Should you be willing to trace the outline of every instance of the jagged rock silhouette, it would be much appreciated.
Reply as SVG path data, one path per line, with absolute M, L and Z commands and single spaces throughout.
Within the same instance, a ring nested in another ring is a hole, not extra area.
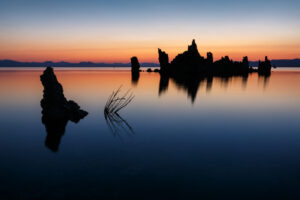
M 46 69 L 40 77 L 43 87 L 44 85 L 43 98 L 41 101 L 42 113 L 42 121 L 45 125 L 47 133 L 45 144 L 49 148 L 53 151 L 57 151 L 59 146 L 60 140 L 65 131 L 65 126 L 69 120 L 76 123 L 78 122 L 88 114 L 88 112 L 81 110 L 79 105 L 75 102 L 71 100 L 68 101 L 65 97 L 63 93 L 63 89 L 62 85 L 58 82 L 55 74 L 52 67 L 47 67 Z
M 168 70 L 169 66 L 169 58 L 168 54 L 160 49 L 158 49 L 159 59 L 160 66 L 161 68 L 161 72 L 167 72 L 169 69 Z
M 195 40 L 193 40 L 191 45 L 189 45 L 187 51 L 177 55 L 169 64 L 168 58 L 168 54 L 160 49 L 158 50 L 160 66 L 161 66 L 161 73 L 166 73 L 177 76 L 184 73 L 196 73 L 202 76 L 233 76 L 240 75 L 244 76 L 251 72 L 258 71 L 249 67 L 249 63 L 247 55 L 244 57 L 242 62 L 233 61 L 227 56 L 221 58 L 221 59 L 214 62 L 213 59 L 213 54 L 210 52 L 207 53 L 207 58 L 202 57 L 198 50 Z M 266 58 L 265 62 L 260 62 L 260 66 L 258 70 L 260 74 L 266 75 L 271 73 L 271 65 L 270 61 Z
M 258 67 L 258 71 L 259 75 L 269 76 L 271 72 L 271 62 L 266 55 L 265 60 L 266 61 L 259 61 Z
M 159 94 L 160 94 L 167 90 L 168 86 L 169 79 L 172 79 L 177 86 L 184 89 L 187 91 L 189 98 L 190 96 L 193 103 L 196 97 L 199 86 L 202 82 L 206 81 L 208 91 L 211 87 L 213 78 L 214 76 L 221 77 L 225 82 L 229 78 L 233 76 L 242 76 L 243 80 L 247 80 L 248 74 L 253 72 L 257 72 L 261 75 L 266 76 L 270 75 L 271 71 L 271 63 L 266 56 L 265 62 L 259 62 L 258 70 L 252 68 L 249 65 L 248 57 L 246 55 L 241 62 L 237 62 L 232 60 L 227 56 L 223 57 L 215 62 L 213 59 L 213 55 L 211 52 L 207 52 L 207 57 L 205 58 L 200 55 L 196 42 L 193 40 L 191 45 L 188 46 L 187 50 L 180 54 L 178 54 L 169 64 L 169 59 L 168 54 L 160 49 L 158 49 L 158 53 L 160 65 L 160 73 L 161 77 L 159 87 Z

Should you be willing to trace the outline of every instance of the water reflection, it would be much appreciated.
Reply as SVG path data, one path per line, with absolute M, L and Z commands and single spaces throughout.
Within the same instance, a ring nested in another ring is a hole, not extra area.
M 206 86 L 206 91 L 209 92 L 211 91 L 213 82 L 213 78 L 214 77 L 210 76 L 208 78 L 207 76 L 206 83 L 207 81 Z
M 168 90 L 169 82 L 169 76 L 167 75 L 162 75 L 164 76 L 160 76 L 159 89 L 159 96 L 163 93 Z
M 195 100 L 200 86 L 206 84 L 206 91 L 208 94 L 211 90 L 213 85 L 213 81 L 217 79 L 219 79 L 224 89 L 225 89 L 229 86 L 228 85 L 232 79 L 237 77 L 241 77 L 241 85 L 243 89 L 246 89 L 248 80 L 248 73 L 247 75 L 239 76 L 226 76 L 222 77 L 210 76 L 202 76 L 190 74 L 180 75 L 172 75 L 171 77 L 167 75 L 162 73 L 161 75 L 160 73 L 159 92 L 159 96 L 168 90 L 169 83 L 169 79 L 170 79 L 174 82 L 177 87 L 177 89 L 182 89 L 187 92 L 188 96 L 193 104 Z M 263 82 L 264 88 L 268 85 L 268 80 L 269 82 L 270 75 L 262 76 L 260 74 L 259 78 L 259 82 Z
M 121 144 L 119 138 L 98 130 L 109 131 L 104 118 L 99 110 L 99 105 L 104 105 L 110 92 L 122 84 L 124 88 L 131 88 L 131 71 L 94 69 L 93 73 L 85 69 L 56 70 L 57 77 L 64 88 L 65 97 L 75 97 L 82 107 L 94 112 L 82 122 L 75 125 L 56 118 L 50 118 L 48 114 L 43 113 L 42 124 L 39 104 L 43 89 L 38 78 L 42 71 L 0 72 L 0 109 L 2 114 L 0 119 L 1 131 L 0 137 L 1 177 L 1 193 L 4 199 L 18 199 L 21 195 L 31 199 L 85 199 L 87 194 L 98 195 L 94 199 L 145 199 L 145 193 L 149 199 L 220 199 L 225 195 L 229 199 L 241 199 L 248 195 L 250 199 L 275 199 L 284 191 L 283 195 L 299 194 L 299 166 L 300 138 L 299 134 L 300 100 L 299 86 L 300 82 L 300 71 L 275 71 L 269 79 L 260 78 L 258 83 L 258 74 L 249 74 L 249 77 L 233 77 L 225 79 L 220 77 L 205 77 L 199 84 L 195 104 L 191 107 L 191 100 L 186 98 L 188 89 L 179 89 L 173 78 L 167 78 L 168 82 L 160 81 L 159 73 L 141 73 L 138 86 L 132 89 L 136 97 L 131 105 L 119 115 L 125 118 L 134 129 L 136 136 L 128 138 L 125 134 L 121 134 L 126 141 Z M 56 147 L 62 152 L 54 155 L 47 149 Z M 169 88 L 159 98 L 158 88 Z M 263 91 L 264 79 L 268 85 Z M 46 138 L 46 147 L 42 144 Z
M 107 124 L 110 130 L 113 135 L 113 136 L 118 137 L 121 139 L 122 139 L 121 134 L 123 132 L 129 135 L 135 134 L 133 129 L 128 122 L 117 113 L 104 113 L 104 116 Z
M 65 119 L 58 119 L 52 118 L 47 115 L 43 114 L 42 118 L 42 122 L 45 126 L 47 134 L 45 141 L 45 146 L 49 148 L 51 151 L 56 152 L 57 152 L 60 144 L 61 138 L 64 135 L 66 126 L 69 120 Z
M 138 83 L 138 82 L 140 75 L 139 71 L 132 71 L 131 73 L 131 77 L 132 85 L 137 85 Z
M 245 89 L 246 89 L 247 84 L 248 80 L 248 76 L 243 76 L 242 79 L 242 88 Z
M 259 74 L 258 79 L 259 84 L 262 84 L 264 89 L 266 88 L 269 82 L 270 76 L 272 75 L 268 75 L 262 76 L 264 75 L 260 75 Z

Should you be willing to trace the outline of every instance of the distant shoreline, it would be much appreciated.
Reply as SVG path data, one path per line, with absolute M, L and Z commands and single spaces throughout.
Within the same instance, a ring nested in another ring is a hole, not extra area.
M 83 62 L 76 63 L 68 62 L 54 62 L 50 61 L 42 62 L 23 62 L 11 60 L 0 60 L 0 67 L 44 67 L 48 66 L 57 67 L 98 67 L 96 68 L 103 67 L 131 67 L 131 63 L 105 63 Z M 277 60 L 271 60 L 271 62 L 272 66 L 281 67 L 300 67 L 300 59 L 279 59 Z M 159 67 L 161 66 L 157 63 L 149 63 L 145 62 L 147 63 L 140 63 L 141 67 Z M 258 61 L 249 61 L 249 65 L 254 67 L 258 66 Z

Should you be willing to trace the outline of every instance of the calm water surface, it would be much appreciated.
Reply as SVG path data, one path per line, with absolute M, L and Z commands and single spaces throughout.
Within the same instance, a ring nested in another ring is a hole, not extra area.
M 178 199 L 300 199 L 300 69 L 276 69 L 269 78 L 259 77 L 255 74 L 250 74 L 248 78 L 235 77 L 226 79 L 214 78 L 184 85 L 171 80 L 167 81 L 161 80 L 159 74 L 142 72 L 137 82 L 132 82 L 130 71 L 122 69 L 55 69 L 58 80 L 63 86 L 66 98 L 75 101 L 90 114 L 78 123 L 68 122 L 62 137 L 57 140 L 58 151 L 54 152 L 45 145 L 47 133 L 42 120 L 40 101 L 43 96 L 43 88 L 38 77 L 42 74 L 43 68 L 33 69 L 0 69 L 0 199 Z M 117 124 L 111 131 L 104 117 L 103 111 L 108 95 L 122 85 L 122 92 L 131 89 L 136 98 L 119 113 L 126 123 Z

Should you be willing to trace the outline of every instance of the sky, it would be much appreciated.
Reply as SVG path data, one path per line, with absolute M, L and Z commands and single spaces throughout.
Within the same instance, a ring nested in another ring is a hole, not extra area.
M 117 62 L 130 62 L 130 57 L 137 56 L 140 62 L 158 62 L 157 48 L 160 48 L 168 53 L 172 60 L 177 54 L 186 50 L 192 39 L 196 40 L 200 54 L 206 57 L 206 52 L 212 51 L 216 60 L 226 55 L 235 60 L 241 60 L 243 56 L 248 56 L 250 60 L 264 59 L 266 55 L 273 59 L 285 59 L 300 58 L 300 0 L 238 0 L 184 0 L 111 0 L 107 1 L 99 0 L 50 0 L 0 0 L 0 59 L 10 59 L 22 61 L 67 61 L 72 62 L 87 61 L 112 63 Z

